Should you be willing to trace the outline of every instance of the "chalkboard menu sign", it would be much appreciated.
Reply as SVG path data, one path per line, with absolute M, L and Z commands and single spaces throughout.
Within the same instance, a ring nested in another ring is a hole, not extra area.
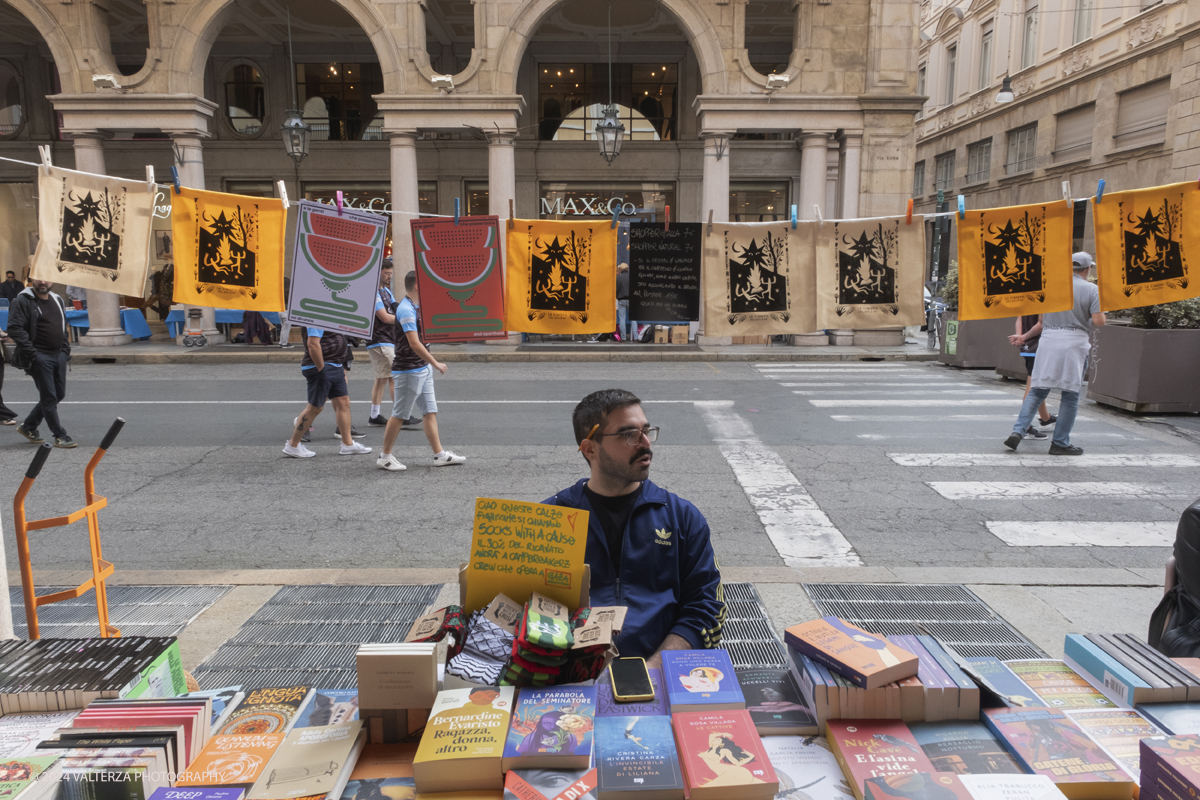
M 672 223 L 668 231 L 662 223 L 631 223 L 629 245 L 630 283 L 630 319 L 659 322 L 691 322 L 699 319 L 703 224 L 698 223 Z

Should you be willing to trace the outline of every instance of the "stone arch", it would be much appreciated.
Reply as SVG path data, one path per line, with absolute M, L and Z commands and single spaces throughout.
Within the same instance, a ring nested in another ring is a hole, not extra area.
M 703 93 L 725 93 L 727 85 L 727 74 L 724 53 L 719 37 L 706 16 L 693 0 L 661 0 L 662 6 L 672 14 L 686 35 L 700 67 Z M 507 87 L 499 83 L 497 88 L 516 92 L 519 66 L 534 33 L 545 18 L 563 0 L 528 0 L 514 16 L 499 45 L 496 70 L 499 76 L 509 75 Z
M 957 25 L 964 18 L 964 13 L 962 9 L 958 7 L 951 7 L 941 14 L 935 30 L 935 35 L 940 35 L 950 30 Z
M 227 22 L 235 0 L 201 0 L 190 11 L 180 25 L 170 51 L 169 74 L 169 92 L 184 93 L 204 97 L 204 72 L 212 47 Z M 367 36 L 378 58 L 383 76 L 385 93 L 402 93 L 404 89 L 400 50 L 378 9 L 370 0 L 331 0 L 353 17 Z
M 62 90 L 66 94 L 76 94 L 82 91 L 79 81 L 78 63 L 74 48 L 59 22 L 41 3 L 30 0 L 5 0 L 9 5 L 33 25 L 46 42 L 57 69 Z

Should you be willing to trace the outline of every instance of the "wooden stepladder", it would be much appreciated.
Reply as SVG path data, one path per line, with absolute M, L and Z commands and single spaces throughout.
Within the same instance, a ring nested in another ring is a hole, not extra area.
M 113 564 L 103 559 L 97 514 L 99 510 L 107 506 L 107 498 L 95 494 L 94 471 L 126 422 L 117 417 L 86 467 L 84 476 L 85 506 L 69 515 L 27 521 L 24 506 L 25 499 L 53 449 L 48 442 L 38 448 L 14 499 L 14 528 L 20 564 L 29 639 L 40 639 L 37 608 L 49 604 L 79 597 L 90 590 L 95 590 L 99 629 L 101 638 L 120 637 L 120 630 L 109 623 L 105 580 L 115 572 Z M 92 578 L 75 588 L 38 597 L 35 590 L 28 538 L 29 531 L 70 525 L 86 517 L 88 522 L 92 569 Z

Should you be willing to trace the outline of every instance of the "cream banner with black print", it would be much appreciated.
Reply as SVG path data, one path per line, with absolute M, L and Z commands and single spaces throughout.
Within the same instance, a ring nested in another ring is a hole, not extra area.
M 816 248 L 817 327 L 824 329 L 871 329 L 921 325 L 924 320 L 923 285 L 924 217 L 913 215 L 911 225 L 904 216 L 881 219 L 828 221 L 820 224 Z
M 713 223 L 710 234 L 706 224 L 704 238 L 705 335 L 711 336 L 774 335 L 812 332 L 816 327 L 814 257 L 813 240 L 818 223 L 801 221 L 794 230 L 790 222 L 777 223 Z

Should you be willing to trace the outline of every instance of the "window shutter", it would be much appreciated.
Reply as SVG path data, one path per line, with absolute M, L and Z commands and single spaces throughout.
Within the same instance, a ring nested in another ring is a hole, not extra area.
M 1093 136 L 1095 105 L 1090 104 L 1057 115 L 1055 146 L 1053 157 L 1055 161 L 1067 161 L 1089 156 Z
M 1117 147 L 1122 148 L 1154 143 L 1164 141 L 1168 110 L 1170 82 L 1168 78 L 1128 90 L 1120 94 L 1115 141 Z

